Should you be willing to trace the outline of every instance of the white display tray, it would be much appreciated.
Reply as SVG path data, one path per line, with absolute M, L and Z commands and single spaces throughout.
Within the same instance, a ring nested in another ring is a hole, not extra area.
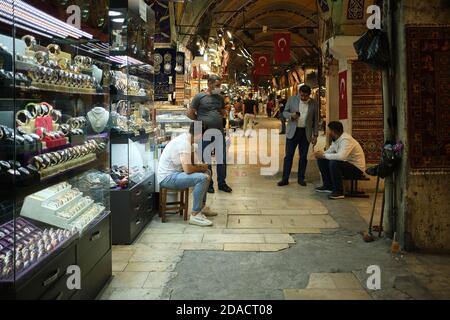
M 47 206 L 48 202 L 66 193 L 73 188 L 70 187 L 53 194 L 49 189 L 46 189 L 30 196 L 26 197 L 21 212 L 21 216 L 30 218 L 34 220 L 39 221 L 61 228 L 69 230 L 71 229 L 71 223 L 79 217 L 93 202 L 75 215 L 70 219 L 63 218 L 57 215 L 57 213 L 67 208 L 75 205 L 83 197 L 82 192 L 69 202 L 57 209 L 53 209 Z

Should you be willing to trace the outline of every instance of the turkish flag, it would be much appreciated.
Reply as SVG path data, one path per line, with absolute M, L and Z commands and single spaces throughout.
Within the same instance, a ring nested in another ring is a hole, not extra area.
M 267 54 L 254 54 L 253 59 L 254 57 L 255 65 L 255 75 L 258 76 L 262 76 L 269 75 L 271 74 L 270 65 L 270 56 Z
M 278 63 L 289 63 L 291 59 L 291 34 L 289 33 L 275 33 L 274 35 L 275 57 L 275 62 Z
M 347 71 L 344 71 L 339 73 L 339 119 L 341 120 L 348 119 L 348 108 L 347 87 Z

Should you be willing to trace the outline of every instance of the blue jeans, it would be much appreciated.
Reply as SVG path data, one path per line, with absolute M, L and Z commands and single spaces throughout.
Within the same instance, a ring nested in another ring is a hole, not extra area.
M 288 183 L 293 163 L 293 159 L 298 145 L 299 149 L 299 155 L 300 157 L 298 169 L 298 181 L 305 181 L 305 175 L 307 164 L 307 157 L 309 148 L 309 144 L 308 140 L 306 136 L 306 132 L 304 128 L 297 128 L 295 135 L 292 139 L 286 139 L 286 153 L 284 161 L 283 176 L 283 181 L 287 181 Z
M 324 187 L 334 192 L 343 193 L 343 177 L 352 178 L 356 178 L 364 174 L 362 171 L 353 165 L 347 162 L 324 159 L 318 159 L 317 163 L 322 176 L 323 183 Z
M 188 174 L 184 172 L 177 172 L 165 178 L 160 184 L 161 187 L 171 189 L 180 190 L 192 187 L 194 187 L 193 194 L 193 203 L 192 212 L 200 212 L 203 208 L 206 202 L 207 195 L 207 191 L 209 186 L 209 173 L 196 173 Z
M 218 183 L 219 188 L 225 185 L 226 183 L 227 170 L 226 163 L 226 146 L 225 135 L 224 133 L 222 134 L 223 140 L 223 160 L 221 164 L 218 163 L 216 166 L 217 166 Z M 211 173 L 211 178 L 210 185 L 213 186 L 212 173 L 211 159 L 211 155 L 209 153 L 206 157 L 202 157 L 203 159 L 204 163 L 208 163 L 208 168 Z M 202 156 L 204 155 L 205 148 L 210 144 L 214 142 L 214 136 L 211 141 L 203 140 L 202 143 Z M 216 155 L 221 154 L 216 151 Z

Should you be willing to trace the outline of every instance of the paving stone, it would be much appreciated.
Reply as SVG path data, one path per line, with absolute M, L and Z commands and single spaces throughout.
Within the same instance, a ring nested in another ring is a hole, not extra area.
M 225 234 L 276 234 L 287 233 L 281 230 L 283 229 L 275 228 L 265 228 L 261 229 L 224 229 L 223 232 Z
M 265 252 L 277 252 L 289 248 L 289 244 L 285 243 L 286 244 L 260 244 L 260 251 Z
M 128 264 L 128 261 L 114 261 L 113 259 L 112 264 L 112 271 L 115 272 L 120 272 L 124 271 L 124 270 Z
M 281 215 L 287 215 L 291 216 L 300 215 L 309 215 L 311 214 L 310 210 L 300 209 L 285 209 L 281 210 L 271 209 L 261 209 L 261 214 L 266 215 L 274 215 L 272 216 Z
M 244 251 L 253 252 L 259 252 L 260 250 L 260 246 L 259 244 L 249 243 L 228 243 L 224 244 L 224 251 L 237 251 L 237 252 L 241 251 L 246 252 Z
M 177 263 L 173 262 L 131 262 L 126 266 L 125 271 L 130 272 L 164 272 L 173 271 Z
M 309 289 L 337 289 L 335 282 L 334 282 L 332 277 L 327 273 L 314 273 L 310 274 L 309 282 L 306 288 Z
M 203 234 L 169 234 L 171 235 L 163 234 L 147 234 L 142 238 L 142 242 L 151 244 L 152 243 L 178 243 L 197 242 L 201 242 L 203 237 Z
M 120 250 L 118 251 L 113 248 L 112 253 L 112 261 L 123 261 L 128 262 L 133 254 L 134 254 L 135 250 L 123 251 Z
M 220 234 L 224 233 L 224 229 L 222 228 L 213 228 L 199 227 L 194 226 L 190 227 L 187 227 L 184 231 L 185 234 Z
M 171 280 L 172 278 L 176 277 L 177 273 L 175 272 L 149 272 L 148 277 L 143 286 L 143 288 L 163 288 L 167 282 Z
M 100 299 L 104 300 L 160 300 L 162 293 L 162 289 L 153 289 L 131 288 L 125 289 L 113 289 Z
M 263 235 L 257 234 L 224 234 L 220 235 L 205 235 L 203 239 L 204 244 L 205 243 L 265 243 L 265 240 Z
M 130 259 L 130 262 L 161 262 L 168 261 L 170 262 L 179 260 L 183 254 L 183 250 L 173 250 L 166 249 L 168 250 L 137 250 Z
M 196 250 L 202 251 L 206 250 L 217 251 L 221 251 L 224 249 L 224 245 L 219 243 L 185 243 L 180 246 L 180 249 L 185 250 L 195 251 Z
M 115 274 L 111 281 L 110 286 L 112 288 L 142 288 L 143 285 L 147 279 L 148 273 L 149 272 L 120 272 Z
M 273 244 L 282 243 L 286 243 L 291 244 L 295 243 L 295 241 L 290 235 L 286 234 L 264 234 L 264 236 L 266 243 Z
M 335 273 L 334 274 L 330 274 L 330 276 L 334 282 L 336 286 L 336 288 L 341 289 L 359 289 L 359 290 L 363 289 L 360 283 L 353 273 Z
M 328 289 L 285 289 L 284 291 L 285 299 L 288 300 L 371 300 L 371 298 L 367 292 L 363 290 L 356 290 L 336 289 L 332 290 Z
M 283 228 L 281 229 L 283 233 L 294 234 L 320 234 L 322 233 L 320 229 L 314 228 L 305 228 L 295 227 L 291 227 L 289 228 Z

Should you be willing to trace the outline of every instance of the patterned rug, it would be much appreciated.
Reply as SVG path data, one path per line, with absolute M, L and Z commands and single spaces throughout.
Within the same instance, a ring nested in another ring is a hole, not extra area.
M 381 148 L 384 142 L 384 125 L 383 106 L 382 83 L 382 76 L 381 71 L 375 70 L 371 68 L 366 64 L 361 62 L 354 62 L 352 65 L 352 97 L 353 101 L 352 114 L 352 135 L 361 145 L 365 153 L 367 164 L 379 164 L 381 153 Z
M 408 118 L 409 152 L 410 164 L 412 169 L 418 171 L 450 170 L 450 27 L 406 27 L 407 53 L 408 99 Z

